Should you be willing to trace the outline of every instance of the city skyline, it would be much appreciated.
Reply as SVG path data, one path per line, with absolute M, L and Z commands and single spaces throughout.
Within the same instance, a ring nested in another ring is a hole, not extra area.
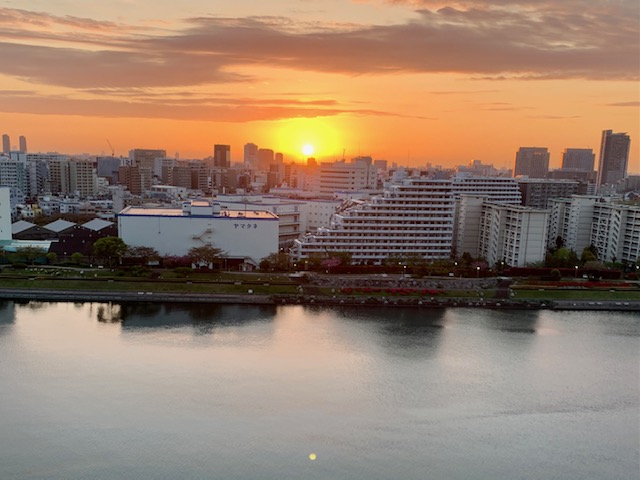
M 551 155 L 549 168 L 560 168 L 564 148 L 599 149 L 601 132 L 607 129 L 630 134 L 629 174 L 640 170 L 638 66 L 638 5 L 636 1 L 596 2 L 574 0 L 560 4 L 527 0 L 477 2 L 422 0 L 389 1 L 375 0 L 318 2 L 283 0 L 264 5 L 246 1 L 226 2 L 187 0 L 178 7 L 144 1 L 84 2 L 0 1 L 2 84 L 3 101 L 0 107 L 0 132 L 10 134 L 13 143 L 24 134 L 32 151 L 58 151 L 71 154 L 100 153 L 126 155 L 133 148 L 158 148 L 185 158 L 201 158 L 213 155 L 214 144 L 230 145 L 232 161 L 242 160 L 244 144 L 251 143 L 283 153 L 286 161 L 302 161 L 304 145 L 312 145 L 319 161 L 364 155 L 412 166 L 430 163 L 448 167 L 478 159 L 500 167 L 513 168 L 518 147 L 547 147 Z

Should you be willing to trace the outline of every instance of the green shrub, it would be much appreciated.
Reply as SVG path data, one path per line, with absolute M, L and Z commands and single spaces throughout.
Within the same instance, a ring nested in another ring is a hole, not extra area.
M 189 267 L 177 267 L 173 269 L 173 272 L 179 277 L 186 277 L 190 275 L 192 273 L 192 269 Z

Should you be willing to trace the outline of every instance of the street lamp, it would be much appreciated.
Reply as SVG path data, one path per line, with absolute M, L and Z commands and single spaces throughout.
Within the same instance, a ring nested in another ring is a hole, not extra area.
M 578 268 L 578 265 L 575 265 L 575 278 L 577 278 L 578 270 L 579 266 Z
M 476 267 L 477 273 L 477 278 L 479 278 L 480 266 L 478 266 Z

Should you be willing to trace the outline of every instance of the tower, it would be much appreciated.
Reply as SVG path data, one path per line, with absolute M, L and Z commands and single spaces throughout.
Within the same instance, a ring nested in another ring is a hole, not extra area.
M 26 137 L 24 136 L 20 136 L 19 139 L 19 150 L 24 153 L 27 153 L 27 144 Z
M 533 178 L 544 178 L 547 176 L 549 168 L 549 161 L 550 155 L 546 147 L 520 147 L 519 151 L 516 154 L 515 166 L 514 171 L 514 176 L 524 175 Z
M 625 133 L 613 133 L 612 130 L 603 130 L 599 158 L 599 162 L 596 185 L 599 187 L 606 184 L 614 184 L 621 180 L 627 176 L 627 170 L 630 145 L 630 137 Z

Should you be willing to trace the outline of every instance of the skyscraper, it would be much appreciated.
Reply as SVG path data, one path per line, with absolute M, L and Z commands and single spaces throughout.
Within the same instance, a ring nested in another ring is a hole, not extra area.
M 215 144 L 214 147 L 214 162 L 213 167 L 230 168 L 230 145 L 223 145 Z
M 257 167 L 257 163 L 258 147 L 256 144 L 251 143 L 247 143 L 244 147 L 244 163 L 254 168 Z
M 19 139 L 19 150 L 24 153 L 27 153 L 27 146 L 26 137 L 24 136 L 20 136 Z
M 10 138 L 8 134 L 3 134 L 2 137 L 2 153 L 7 154 L 7 155 L 11 152 Z
M 274 151 L 270 149 L 259 149 L 257 153 L 258 165 L 259 170 L 267 171 L 270 165 L 274 163 Z
M 574 148 L 566 148 L 563 153 L 562 160 L 562 169 L 570 169 L 582 171 L 593 171 L 594 169 L 595 155 L 592 149 Z
M 547 176 L 549 168 L 549 161 L 550 155 L 546 147 L 520 147 L 519 151 L 516 154 L 515 166 L 514 171 L 514 176 L 524 175 L 533 178 L 544 178 Z
M 607 184 L 614 184 L 621 180 L 627 176 L 627 170 L 630 145 L 630 137 L 625 133 L 613 133 L 612 130 L 603 130 L 599 158 L 599 164 L 596 185 L 599 186 Z

